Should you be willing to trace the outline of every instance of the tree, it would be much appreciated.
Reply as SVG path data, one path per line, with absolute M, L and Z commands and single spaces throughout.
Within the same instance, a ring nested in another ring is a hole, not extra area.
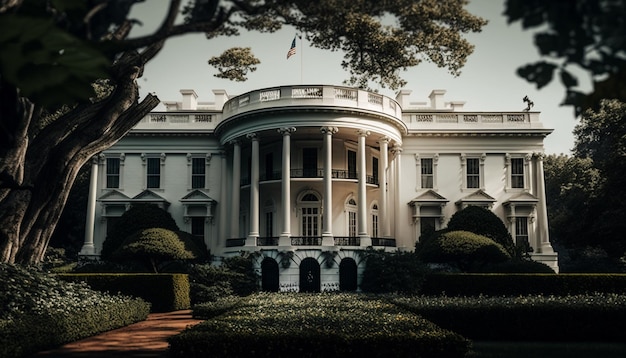
M 626 103 L 615 100 L 602 100 L 598 111 L 587 110 L 574 130 L 576 141 L 574 151 L 574 155 L 580 158 L 588 158 L 592 160 L 594 166 L 598 171 L 600 179 L 598 183 L 597 193 L 589 208 L 594 213 L 598 219 L 593 221 L 590 228 L 593 232 L 596 243 L 603 247 L 611 257 L 621 257 L 626 251 L 626 242 L 623 238 L 626 227 L 626 223 L 623 218 L 626 217 L 626 163 Z
M 557 74 L 566 90 L 566 94 L 563 104 L 573 106 L 577 117 L 589 108 L 598 109 L 601 99 L 608 98 L 626 100 L 626 89 L 623 85 L 626 81 L 626 24 L 623 20 L 626 16 L 626 5 L 625 1 L 601 0 L 561 0 L 555 1 L 533 0 L 507 0 L 504 14 L 510 23 L 520 21 L 523 29 L 542 28 L 535 36 L 535 45 L 544 59 L 533 64 L 529 64 L 518 69 L 519 75 L 540 88 L 551 82 Z M 591 79 L 593 88 L 589 94 L 576 89 L 579 83 L 576 73 L 581 71 L 587 73 Z
M 128 17 L 132 6 L 141 0 L 97 0 L 85 1 L 63 0 L 0 0 L 0 154 L 0 261 L 33 264 L 40 262 L 80 167 L 92 157 L 117 141 L 158 104 L 158 97 L 149 94 L 139 102 L 137 78 L 141 77 L 144 66 L 157 55 L 167 38 L 201 31 L 210 39 L 220 35 L 233 36 L 241 29 L 270 32 L 289 24 L 305 36 L 312 46 L 333 51 L 342 50 L 345 54 L 342 66 L 350 72 L 351 78 L 348 83 L 366 86 L 371 80 L 394 89 L 404 84 L 399 72 L 427 59 L 457 76 L 473 48 L 461 35 L 470 32 L 479 32 L 485 21 L 468 13 L 463 7 L 467 2 L 458 0 L 420 1 L 327 0 L 319 1 L 194 0 L 183 6 L 180 0 L 172 0 L 160 27 L 154 33 L 129 39 L 130 29 L 139 22 Z M 253 70 L 256 63 L 249 50 L 229 51 L 214 61 L 220 66 L 220 73 L 236 79 Z M 97 98 L 92 84 L 101 79 L 109 88 L 107 94 Z
M 600 175 L 591 158 L 581 158 L 562 154 L 558 155 L 547 155 L 544 161 L 544 168 L 546 187 L 546 197 L 548 217 L 550 225 L 550 238 L 555 246 L 564 247 L 585 246 L 593 243 L 591 228 L 598 218 L 598 214 L 592 208 L 593 203 L 596 199 L 600 179 Z

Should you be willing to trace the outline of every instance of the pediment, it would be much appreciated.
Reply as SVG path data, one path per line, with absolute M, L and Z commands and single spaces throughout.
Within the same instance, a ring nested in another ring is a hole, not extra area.
M 444 204 L 450 201 L 433 190 L 428 190 L 418 196 L 410 201 L 409 204 L 412 205 L 416 204 L 420 205 L 428 203 Z
M 134 197 L 133 196 L 132 201 L 151 202 L 167 202 L 167 200 L 161 196 L 150 190 L 145 190 L 140 193 Z
M 518 205 L 535 205 L 539 200 L 537 197 L 527 192 L 523 192 L 510 198 L 505 202 L 504 201 L 504 205 L 509 205 L 513 204 Z
M 108 191 L 97 199 L 97 201 L 106 202 L 128 202 L 132 200 L 128 196 L 121 192 L 117 190 L 111 190 L 109 191 Z
M 184 203 L 195 202 L 215 202 L 215 200 L 213 199 L 204 192 L 200 190 L 193 190 L 182 198 L 179 200 Z
M 491 196 L 484 191 L 484 190 L 481 189 L 476 191 L 457 201 L 456 204 L 467 203 L 492 203 L 496 201 L 496 199 Z

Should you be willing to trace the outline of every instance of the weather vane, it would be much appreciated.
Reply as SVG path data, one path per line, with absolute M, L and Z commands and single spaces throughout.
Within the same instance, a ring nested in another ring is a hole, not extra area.
M 524 97 L 522 101 L 527 103 L 527 107 L 523 110 L 528 111 L 534 106 L 534 102 L 529 99 L 527 95 L 525 96 Z

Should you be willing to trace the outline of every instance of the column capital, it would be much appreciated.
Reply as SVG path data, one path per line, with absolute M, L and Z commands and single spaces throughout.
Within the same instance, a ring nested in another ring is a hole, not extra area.
M 401 146 L 397 144 L 391 148 L 392 155 L 393 154 L 400 154 L 403 150 Z
M 357 132 L 358 135 L 364 137 L 366 137 L 370 135 L 370 131 L 369 131 L 362 129 L 358 129 Z
M 338 128 L 337 127 L 327 126 L 323 126 L 325 127 L 321 127 L 320 130 L 322 134 L 328 134 L 332 135 L 338 132 Z
M 233 145 L 238 145 L 242 142 L 238 139 L 234 139 L 230 141 L 229 140 L 229 144 L 235 146 Z
M 278 133 L 282 134 L 283 136 L 287 136 L 296 131 L 296 128 L 294 127 L 282 127 L 278 129 L 277 128 Z
M 542 161 L 545 159 L 546 155 L 545 153 L 541 152 L 536 152 L 532 154 L 534 155 L 533 156 L 539 160 Z
M 391 140 L 391 138 L 387 136 L 381 136 L 378 141 L 378 142 L 382 144 L 382 143 L 386 143 L 388 144 Z
M 246 133 L 246 138 L 250 139 L 252 141 L 258 141 L 259 139 L 257 133 L 248 133 L 247 135 Z

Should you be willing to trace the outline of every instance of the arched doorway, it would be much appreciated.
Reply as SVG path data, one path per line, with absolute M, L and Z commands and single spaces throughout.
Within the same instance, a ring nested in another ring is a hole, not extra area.
M 279 292 L 279 270 L 278 263 L 274 259 L 270 258 L 265 258 L 261 264 L 261 269 L 262 291 L 271 292 Z
M 354 259 L 350 258 L 345 258 L 341 260 L 339 267 L 339 285 L 340 291 L 356 291 L 357 287 L 357 265 Z
M 300 292 L 320 292 L 321 283 L 320 282 L 320 266 L 316 259 L 310 258 L 305 258 L 301 263 L 299 268 L 300 272 Z

